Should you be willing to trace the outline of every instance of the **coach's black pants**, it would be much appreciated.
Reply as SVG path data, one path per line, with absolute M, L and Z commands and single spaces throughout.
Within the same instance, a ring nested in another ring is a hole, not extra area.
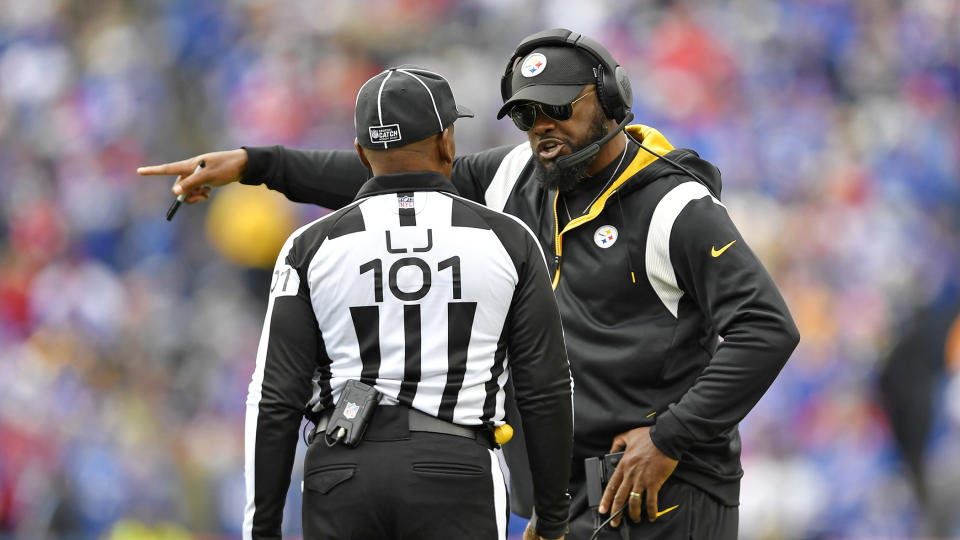
M 724 505 L 703 491 L 689 484 L 675 480 L 668 480 L 661 489 L 658 496 L 658 504 L 660 512 L 676 506 L 676 508 L 664 514 L 652 523 L 646 521 L 646 512 L 642 522 L 636 524 L 630 520 L 625 509 L 620 528 L 614 529 L 607 525 L 597 537 L 598 540 L 620 540 L 624 538 L 650 540 L 737 540 L 739 511 L 738 507 Z M 583 499 L 579 502 L 575 496 L 571 509 L 570 534 L 566 535 L 567 540 L 588 540 L 595 529 L 595 510 L 586 506 L 584 489 L 577 490 Z M 619 531 L 626 526 L 628 532 Z
M 506 522 L 509 514 L 505 483 L 496 457 L 489 446 L 468 438 L 451 435 L 409 431 L 407 427 L 407 410 L 401 407 L 381 406 L 377 411 L 362 443 L 354 449 L 341 445 L 327 446 L 321 433 L 309 446 L 305 459 L 302 519 L 305 540 L 334 539 L 339 540 L 412 539 L 423 540 L 456 538 L 484 540 L 503 540 L 506 535 Z

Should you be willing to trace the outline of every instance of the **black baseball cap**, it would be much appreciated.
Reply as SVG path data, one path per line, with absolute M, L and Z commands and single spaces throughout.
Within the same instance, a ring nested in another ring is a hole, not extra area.
M 582 91 L 586 85 L 596 83 L 598 63 L 588 54 L 574 47 L 560 46 L 543 46 L 535 49 L 517 62 L 513 71 L 510 88 L 514 94 L 504 102 L 497 115 L 498 120 L 506 115 L 515 104 L 532 101 L 550 105 L 564 105 L 573 101 Z
M 397 148 L 429 137 L 444 130 L 458 118 L 474 116 L 473 112 L 456 104 L 451 88 L 445 78 L 434 72 L 413 66 L 400 66 L 387 69 L 366 82 L 358 92 L 355 113 L 355 123 L 357 140 L 362 147 L 374 149 Z

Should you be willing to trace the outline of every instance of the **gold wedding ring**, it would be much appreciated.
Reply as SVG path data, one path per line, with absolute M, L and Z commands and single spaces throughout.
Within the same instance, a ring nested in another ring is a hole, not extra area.
M 642 498 L 642 494 L 637 492 L 632 491 L 629 493 L 629 497 L 632 498 Z

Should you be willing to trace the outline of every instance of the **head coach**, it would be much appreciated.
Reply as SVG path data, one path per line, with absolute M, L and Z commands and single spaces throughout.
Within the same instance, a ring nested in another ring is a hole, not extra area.
M 504 384 L 511 378 L 525 425 L 541 538 L 559 538 L 566 532 L 569 500 L 567 492 L 572 439 L 571 383 L 558 312 L 540 245 L 520 220 L 461 198 L 449 180 L 455 153 L 453 121 L 473 114 L 457 106 L 446 79 L 435 73 L 412 66 L 386 70 L 366 82 L 358 93 L 355 112 L 357 156 L 373 173 L 351 204 L 295 231 L 283 246 L 274 271 L 266 318 L 247 400 L 245 538 L 280 538 L 282 514 L 302 416 L 313 420 L 304 467 L 303 528 L 306 539 L 505 539 L 509 512 L 505 482 L 496 456 L 494 430 L 504 423 Z
M 528 139 L 524 142 L 456 158 L 450 178 L 462 196 L 521 218 L 533 231 L 546 253 L 561 314 L 575 388 L 570 538 L 641 538 L 648 539 L 703 538 L 736 539 L 741 469 L 739 423 L 769 388 L 799 341 L 799 332 L 772 278 L 746 243 L 721 202 L 720 171 L 692 150 L 674 147 L 658 129 L 632 122 L 633 91 L 625 69 L 596 41 L 564 28 L 530 34 L 509 54 L 498 85 L 503 102 L 497 117 L 509 117 Z M 263 183 L 295 200 L 337 208 L 347 203 L 363 181 L 363 166 L 349 151 L 299 151 L 276 146 L 212 153 L 140 172 L 180 175 L 178 187 L 196 201 L 207 197 L 200 184 L 218 185 L 236 179 L 249 184 Z M 520 442 L 503 447 L 511 463 L 514 510 L 523 513 L 526 482 L 518 470 Z M 203 158 L 216 167 L 190 175 Z M 625 515 L 630 518 L 619 532 L 603 525 L 619 525 Z

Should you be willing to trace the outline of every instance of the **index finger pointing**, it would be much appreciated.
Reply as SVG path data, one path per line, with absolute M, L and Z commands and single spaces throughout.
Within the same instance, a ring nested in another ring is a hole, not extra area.
M 141 175 L 172 175 L 187 176 L 192 173 L 198 162 L 195 158 L 175 162 L 167 163 L 159 165 L 139 167 L 136 172 Z

